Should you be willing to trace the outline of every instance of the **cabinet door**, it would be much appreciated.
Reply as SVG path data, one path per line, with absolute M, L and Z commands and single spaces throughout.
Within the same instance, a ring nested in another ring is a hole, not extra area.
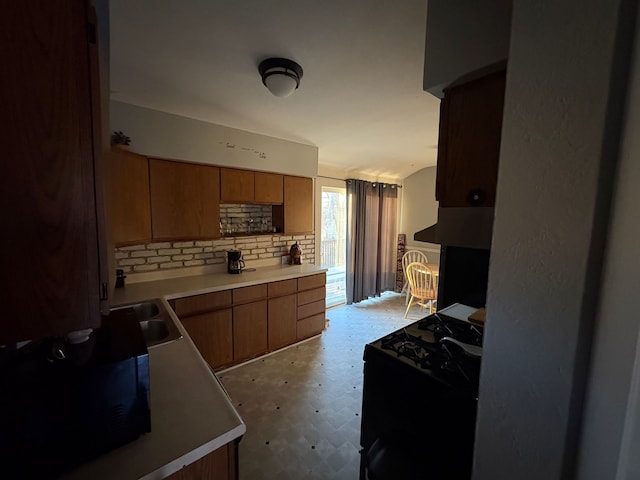
M 267 300 L 251 303 L 239 306 L 233 308 L 233 337 L 234 361 L 236 362 L 248 359 L 267 352 L 268 348 L 268 338 L 267 317 L 268 313 Z
M 204 359 L 211 367 L 216 368 L 230 364 L 233 360 L 232 323 L 232 309 L 226 309 L 180 319 L 183 325 Z
M 225 168 L 222 166 L 220 181 L 220 203 L 254 203 L 254 171 Z
M 279 231 L 289 234 L 309 233 L 313 232 L 313 182 L 311 178 L 302 177 L 284 176 L 284 201 L 283 206 L 279 207 L 274 206 L 273 211 L 273 222 Z
M 255 202 L 274 205 L 283 203 L 283 175 L 270 173 L 259 172 L 255 172 Z
M 215 239 L 220 237 L 219 222 L 220 218 L 219 205 L 219 167 L 201 165 L 155 159 L 150 159 L 150 184 L 153 240 Z
M 238 465 L 237 442 L 233 441 L 219 448 L 190 464 L 185 466 L 180 470 L 167 477 L 166 480 L 237 480 L 238 476 Z
M 296 294 L 295 294 L 268 300 L 268 342 L 269 350 L 273 350 L 294 343 L 296 339 L 297 309 L 297 303 Z
M 113 240 L 116 246 L 146 243 L 151 242 L 151 215 L 149 191 L 149 165 L 146 157 L 122 150 L 114 149 L 110 152 L 110 158 L 106 163 L 107 175 L 109 179 L 107 197 L 108 212 Z
M 505 72 L 501 71 L 446 89 L 441 107 L 436 188 L 436 198 L 439 202 L 440 207 L 494 206 L 501 135 L 505 82 Z
M 100 113 L 97 101 L 92 112 L 92 97 L 97 95 L 98 86 L 91 83 L 90 57 L 95 47 L 90 45 L 87 34 L 87 1 L 71 0 L 63 2 L 4 2 L 0 22 L 5 48 L 1 48 L 0 59 L 5 68 L 0 80 L 3 97 L 0 119 L 11 141 L 3 142 L 3 169 L 0 181 L 0 221 L 4 231 L 0 241 L 0 282 L 3 286 L 2 317 L 0 321 L 0 345 L 50 335 L 63 335 L 71 331 L 100 325 L 100 258 L 104 239 L 99 237 L 96 212 L 103 207 L 96 185 L 103 181 L 93 173 L 100 170 L 101 147 L 93 142 L 101 136 L 92 132 L 92 125 L 98 126 Z

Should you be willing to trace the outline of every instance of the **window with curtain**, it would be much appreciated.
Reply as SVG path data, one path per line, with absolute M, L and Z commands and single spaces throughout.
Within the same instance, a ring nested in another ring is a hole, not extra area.
M 356 303 L 371 297 L 379 296 L 384 291 L 393 290 L 395 285 L 396 261 L 397 185 L 351 179 L 347 181 L 347 243 L 346 274 L 347 304 Z

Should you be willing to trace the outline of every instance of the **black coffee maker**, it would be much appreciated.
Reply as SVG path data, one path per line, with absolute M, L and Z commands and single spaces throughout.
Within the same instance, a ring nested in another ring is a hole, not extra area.
M 242 259 L 242 254 L 240 250 L 227 250 L 228 269 L 228 273 L 233 274 L 240 274 L 245 265 L 244 261 Z

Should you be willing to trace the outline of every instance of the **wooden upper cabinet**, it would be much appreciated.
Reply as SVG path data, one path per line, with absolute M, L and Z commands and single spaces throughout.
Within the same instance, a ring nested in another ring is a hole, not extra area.
M 273 213 L 273 223 L 279 231 L 288 234 L 312 233 L 314 220 L 313 213 L 313 179 L 306 177 L 284 176 L 284 202 L 282 206 L 274 206 Z
M 137 154 L 113 148 L 105 165 L 108 181 L 106 194 L 107 202 L 107 210 L 110 221 L 113 242 L 118 246 L 146 243 L 150 242 L 152 237 L 151 226 L 151 215 L 149 185 L 149 167 L 147 158 Z
M 274 205 L 283 203 L 283 175 L 279 174 L 220 167 L 220 203 L 227 203 L 252 204 L 263 204 Z
M 495 202 L 505 86 L 505 71 L 501 70 L 460 84 L 455 84 L 445 89 L 441 107 L 436 186 L 436 199 L 441 207 L 467 207 L 472 206 L 493 207 Z
M 155 159 L 149 159 L 152 224 L 153 240 L 214 239 L 220 237 L 219 223 L 220 219 L 219 202 L 220 195 L 219 190 L 220 171 L 218 167 Z
M 283 175 L 273 173 L 255 172 L 255 203 L 269 204 L 272 205 L 282 204 L 284 195 L 283 192 Z
M 103 208 L 101 194 L 101 164 L 99 86 L 92 80 L 98 77 L 97 64 L 92 57 L 97 54 L 95 44 L 90 43 L 87 35 L 88 13 L 86 0 L 71 0 L 63 2 L 28 2 L 4 2 L 0 23 L 5 48 L 0 49 L 1 63 L 8 67 L 0 77 L 0 85 L 4 94 L 0 116 L 0 120 L 10 141 L 4 142 L 2 176 L 0 180 L 1 221 L 4 233 L 0 242 L 0 254 L 2 293 L 2 317 L 0 321 L 0 345 L 52 335 L 64 335 L 74 330 L 100 326 L 101 257 L 107 252 L 104 240 L 99 234 L 97 213 Z
M 255 176 L 253 171 L 228 168 L 220 167 L 220 203 L 254 203 L 254 190 Z

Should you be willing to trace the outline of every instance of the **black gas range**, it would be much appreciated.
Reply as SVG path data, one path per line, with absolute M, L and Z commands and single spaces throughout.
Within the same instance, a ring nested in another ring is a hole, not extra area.
M 361 480 L 406 479 L 453 480 L 470 478 L 471 474 L 479 377 L 484 327 L 467 321 L 466 317 L 477 309 L 458 304 L 454 305 L 389 334 L 365 346 L 364 355 L 364 379 L 361 436 Z

